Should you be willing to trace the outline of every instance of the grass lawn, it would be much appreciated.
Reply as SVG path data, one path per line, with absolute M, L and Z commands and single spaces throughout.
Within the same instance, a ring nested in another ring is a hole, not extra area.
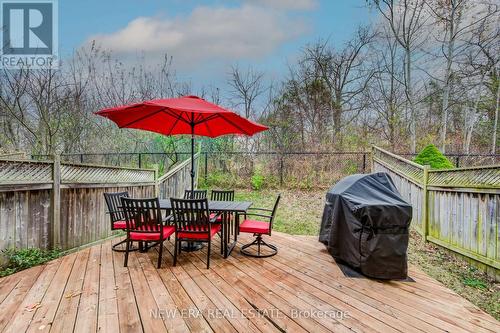
M 476 305 L 500 320 L 500 284 L 495 282 L 467 262 L 453 255 L 448 251 L 430 243 L 424 243 L 419 235 L 412 231 L 408 253 L 409 262 L 420 267 L 425 272 Z M 272 208 L 277 194 L 281 192 L 282 196 L 273 230 L 299 235 L 318 235 L 323 210 L 326 191 L 270 190 L 254 191 L 241 189 L 236 191 L 236 199 L 241 200 L 248 200 L 253 202 L 255 207 Z
M 323 210 L 324 199 L 325 195 L 324 192 L 307 192 L 296 190 L 264 190 L 260 191 L 242 190 L 237 190 L 235 196 L 236 200 L 245 200 L 252 201 L 254 207 L 265 208 L 272 208 L 278 194 L 282 195 L 278 209 L 277 215 L 273 225 L 273 230 L 290 234 L 303 235 L 317 235 L 319 231 L 320 222 Z

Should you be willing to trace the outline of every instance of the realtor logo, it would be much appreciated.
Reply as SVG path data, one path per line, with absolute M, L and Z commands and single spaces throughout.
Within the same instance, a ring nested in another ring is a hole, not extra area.
M 11 69 L 32 69 L 55 68 L 58 64 L 57 6 L 57 0 L 32 0 L 28 1 L 20 0 L 0 0 L 0 32 L 1 36 L 0 61 L 0 67 Z

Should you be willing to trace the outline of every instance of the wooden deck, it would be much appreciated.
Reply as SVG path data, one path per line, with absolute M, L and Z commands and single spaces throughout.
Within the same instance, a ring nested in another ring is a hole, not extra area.
M 66 256 L 42 266 L 37 267 L 0 279 L 0 331 L 11 332 L 114 332 L 279 332 L 418 332 L 500 332 L 499 322 L 413 266 L 409 274 L 416 282 L 381 282 L 357 278 L 346 278 L 315 238 L 274 233 L 270 240 L 280 248 L 279 255 L 265 259 L 243 258 L 236 248 L 229 259 L 221 259 L 216 240 L 212 255 L 210 270 L 205 269 L 205 252 L 183 253 L 177 267 L 172 267 L 172 258 L 167 251 L 161 270 L 155 267 L 157 252 L 134 253 L 130 256 L 128 269 L 123 267 L 123 254 L 111 251 L 111 243 L 107 242 Z M 249 236 L 241 236 L 243 244 L 249 240 Z

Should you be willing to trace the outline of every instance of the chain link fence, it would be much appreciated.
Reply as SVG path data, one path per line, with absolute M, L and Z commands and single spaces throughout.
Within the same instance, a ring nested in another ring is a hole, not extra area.
M 329 153 L 313 152 L 289 152 L 285 153 L 273 152 L 203 152 L 200 175 L 202 182 L 208 186 L 235 187 L 252 187 L 256 189 L 264 187 L 311 188 L 319 188 L 328 187 L 347 175 L 357 173 L 369 172 L 369 153 L 363 152 L 333 152 Z
M 200 185 L 205 186 L 228 188 L 239 187 L 253 188 L 269 187 L 306 188 L 324 188 L 329 187 L 345 176 L 356 173 L 363 173 L 370 172 L 371 159 L 369 152 L 278 152 L 274 151 L 256 152 L 229 151 L 231 152 L 202 152 L 199 166 L 200 178 Z M 61 154 L 61 160 L 69 162 L 129 167 L 148 168 L 158 167 L 160 175 L 165 173 L 178 163 L 189 158 L 191 152 L 161 153 L 140 152 L 142 153 L 103 153 Z M 446 156 L 458 167 L 463 167 L 500 164 L 500 154 L 447 154 Z M 413 159 L 416 154 L 401 153 L 397 154 L 408 159 Z M 49 155 L 33 155 L 32 159 L 49 159 Z

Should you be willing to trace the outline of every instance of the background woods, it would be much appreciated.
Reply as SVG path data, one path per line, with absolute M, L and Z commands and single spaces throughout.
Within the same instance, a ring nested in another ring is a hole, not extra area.
M 498 3 L 494 1 L 438 0 L 400 1 L 366 1 L 367 9 L 379 17 L 370 25 L 361 27 L 342 45 L 323 40 L 304 45 L 295 59 L 289 63 L 288 75 L 276 77 L 255 67 L 231 66 L 225 82 L 216 87 L 191 84 L 178 78 L 175 69 L 175 59 L 165 55 L 155 65 L 140 59 L 133 65 L 121 62 L 95 45 L 80 49 L 69 59 L 64 60 L 59 70 L 0 71 L 0 151 L 20 150 L 35 154 L 124 151 L 131 152 L 172 152 L 185 150 L 183 139 L 161 138 L 137 131 L 118 130 L 109 122 L 94 116 L 93 112 L 104 107 L 148 99 L 194 94 L 235 109 L 243 115 L 271 126 L 271 130 L 251 139 L 222 138 L 205 144 L 205 150 L 298 151 L 366 150 L 371 142 L 394 150 L 412 152 L 433 141 L 445 152 L 496 153 L 498 146 L 500 30 Z

